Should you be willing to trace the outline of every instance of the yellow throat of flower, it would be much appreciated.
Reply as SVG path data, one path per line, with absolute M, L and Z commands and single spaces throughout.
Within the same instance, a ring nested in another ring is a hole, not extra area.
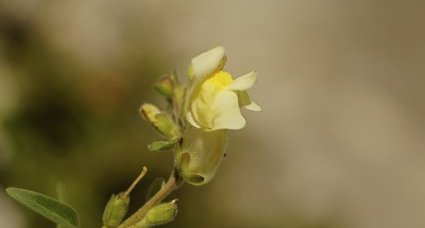
M 226 89 L 233 81 L 231 74 L 227 72 L 223 71 L 220 71 L 216 73 L 211 77 L 209 78 L 204 82 L 204 85 L 209 86 L 215 87 L 216 88 L 222 90 Z

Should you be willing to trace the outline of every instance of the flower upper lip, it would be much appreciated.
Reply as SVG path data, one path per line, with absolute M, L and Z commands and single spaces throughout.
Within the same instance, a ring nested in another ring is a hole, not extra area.
M 255 83 L 257 74 L 254 70 L 233 80 L 232 76 L 223 70 L 226 60 L 226 52 L 224 48 L 220 46 L 203 53 L 193 58 L 189 67 L 189 83 L 186 95 L 185 113 L 186 119 L 192 126 L 208 131 L 223 129 L 240 129 L 244 127 L 246 122 L 240 111 L 240 107 L 245 107 L 250 110 L 259 111 L 262 109 L 252 101 L 247 92 Z

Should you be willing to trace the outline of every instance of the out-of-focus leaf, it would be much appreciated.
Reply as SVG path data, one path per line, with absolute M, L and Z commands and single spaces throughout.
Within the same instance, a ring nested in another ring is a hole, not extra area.
M 56 186 L 56 192 L 58 201 L 65 203 L 66 203 L 66 196 L 64 184 L 60 182 Z M 58 225 L 57 223 L 56 228 L 65 228 L 65 227 L 59 224 Z
M 159 191 L 165 182 L 165 180 L 163 178 L 157 177 L 150 185 L 146 193 L 146 201 L 148 200 Z
M 173 96 L 174 92 L 175 80 L 172 79 L 176 78 L 171 75 L 167 75 L 163 77 L 154 85 L 154 89 L 159 93 L 167 98 Z
M 67 199 L 66 198 L 66 193 L 64 185 L 62 182 L 59 182 L 56 186 L 56 188 L 57 200 L 61 202 L 66 203 Z
M 79 228 L 79 223 L 78 216 L 74 209 L 69 206 L 62 203 L 57 200 L 43 194 L 23 189 L 17 188 L 7 188 L 6 190 L 7 194 L 20 203 L 26 206 L 30 209 L 39 214 L 61 226 L 67 228 Z

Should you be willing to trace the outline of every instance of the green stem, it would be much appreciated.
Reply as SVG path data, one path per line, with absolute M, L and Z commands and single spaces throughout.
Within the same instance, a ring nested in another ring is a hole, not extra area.
M 152 208 L 157 205 L 167 196 L 173 191 L 177 188 L 177 183 L 176 178 L 173 172 L 168 180 L 155 195 L 148 200 L 143 206 L 132 215 L 128 218 L 120 225 L 116 228 L 127 228 L 143 219 L 147 212 Z

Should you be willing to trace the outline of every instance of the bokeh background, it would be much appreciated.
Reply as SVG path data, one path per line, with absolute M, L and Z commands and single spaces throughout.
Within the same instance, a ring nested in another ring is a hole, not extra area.
M 100 227 L 102 210 L 110 195 L 125 189 L 144 164 L 151 170 L 133 194 L 132 210 L 143 202 L 147 185 L 156 177 L 167 177 L 172 166 L 172 153 L 148 153 L 146 145 L 159 137 L 138 115 L 138 107 L 144 100 L 164 105 L 151 88 L 154 81 L 164 73 L 174 70 L 184 79 L 189 60 L 194 56 L 217 45 L 226 46 L 228 53 L 227 70 L 238 76 L 254 69 L 259 73 L 258 82 L 250 92 L 263 109 L 260 113 L 244 113 L 249 122 L 244 130 L 232 132 L 227 156 L 215 179 L 208 185 L 197 188 L 185 185 L 174 196 L 180 199 L 178 219 L 165 227 L 209 227 L 374 228 L 425 228 L 425 28 L 424 1 L 343 1 L 331 0 L 301 1 L 297 0 L 255 1 L 240 0 L 230 1 L 101 0 L 85 1 L 0 0 L 0 183 L 3 189 L 8 186 L 28 188 L 55 196 L 55 186 L 60 182 L 66 186 L 67 200 L 80 212 L 83 227 Z M 0 191 L 0 227 L 16 228 L 37 227 L 54 227 L 51 223 L 14 203 Z

